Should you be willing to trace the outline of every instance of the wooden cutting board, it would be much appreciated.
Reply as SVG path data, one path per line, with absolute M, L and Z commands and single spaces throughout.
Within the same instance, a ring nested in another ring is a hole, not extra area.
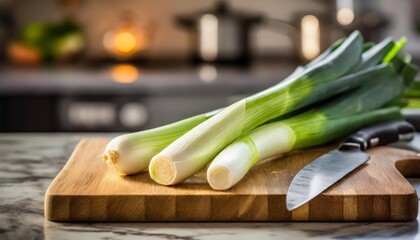
M 356 170 L 310 202 L 291 212 L 287 211 L 285 199 L 288 186 L 295 174 L 304 166 L 333 147 L 325 147 L 295 152 L 279 159 L 261 164 L 253 168 L 241 182 L 229 191 L 213 191 L 205 181 L 205 176 L 196 176 L 177 186 L 162 186 L 153 182 L 146 173 L 123 177 L 107 167 L 101 158 L 101 154 L 109 139 L 87 139 L 81 141 L 64 167 L 48 188 L 45 197 L 45 218 L 54 221 L 221 221 L 407 221 L 416 219 L 418 212 L 418 198 L 415 190 L 404 176 L 420 176 L 420 156 L 410 151 L 385 147 L 380 147 L 366 151 L 373 157 L 370 161 Z

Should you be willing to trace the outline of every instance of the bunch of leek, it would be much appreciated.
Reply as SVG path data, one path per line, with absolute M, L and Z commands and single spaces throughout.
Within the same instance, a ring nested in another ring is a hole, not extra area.
M 406 87 L 405 83 L 410 83 L 417 70 L 411 65 L 405 63 L 402 68 L 396 59 L 395 64 L 379 65 L 383 70 L 381 75 L 371 79 L 357 89 L 344 95 L 328 104 L 314 110 L 309 111 L 294 117 L 260 126 L 231 144 L 219 153 L 210 165 L 207 171 L 207 180 L 212 188 L 218 190 L 224 190 L 233 186 L 243 178 L 250 168 L 260 161 L 296 149 L 322 144 L 345 136 L 364 126 L 378 122 L 401 118 L 403 118 L 397 107 L 387 108 L 376 110 L 396 97 L 401 95 Z
M 149 167 L 151 177 L 159 183 L 167 185 L 175 184 L 189 177 L 210 161 L 224 148 L 236 139 L 258 126 L 276 119 L 293 116 L 297 110 L 311 105 L 358 86 L 372 78 L 375 79 L 381 77 L 384 71 L 389 71 L 389 66 L 385 65 L 377 66 L 386 56 L 389 60 L 394 57 L 402 45 L 396 45 L 391 39 L 387 39 L 376 45 L 369 43 L 364 44 L 359 32 L 355 32 L 346 39 L 338 41 L 317 58 L 304 67 L 299 67 L 287 78 L 278 84 L 266 90 L 236 103 L 224 109 L 200 115 L 158 128 L 120 136 L 112 140 L 106 148 L 103 157 L 106 162 L 121 174 L 134 174 L 145 170 Z M 395 110 L 382 111 L 355 118 L 355 121 L 380 116 L 392 118 L 396 116 Z
M 201 123 L 209 119 L 221 110 L 215 110 L 215 111 L 198 115 L 193 117 L 160 127 L 148 130 L 122 135 L 111 140 L 107 146 L 103 154 L 104 161 L 122 175 L 127 175 L 145 171 L 148 169 L 150 161 L 153 157 L 174 141 Z M 340 39 L 329 48 L 322 54 L 312 61 L 305 67 L 298 67 L 287 79 L 294 79 L 294 76 L 300 76 L 304 70 L 314 66 L 324 61 L 324 65 L 331 61 L 335 61 L 339 57 L 338 62 L 341 66 L 340 74 L 357 62 L 360 49 L 360 36 L 357 32 L 346 42 L 347 47 L 343 47 L 336 55 L 340 56 L 330 56 L 343 44 L 344 39 Z M 343 83 L 337 85 L 337 92 L 344 90 L 348 87 Z M 339 60 L 348 56 L 351 58 L 347 61 Z M 322 98 L 328 98 L 331 94 L 326 94 L 322 93 L 319 95 L 326 95 Z M 363 48 L 368 50 L 369 44 L 365 44 Z M 385 43 L 388 48 L 392 47 L 389 42 Z M 322 68 L 317 66 L 314 70 Z M 350 87 L 358 83 L 348 85 Z M 308 92 L 311 89 L 304 89 Z M 323 61 L 328 58 L 331 60 Z M 333 74 L 335 77 L 338 73 Z M 255 98 L 254 102 L 259 99 Z M 272 92 L 275 90 L 267 90 Z M 318 91 L 323 89 L 318 88 Z M 284 98 L 288 97 L 285 94 Z M 311 74 L 305 73 L 309 76 Z
M 376 64 L 384 59 L 392 59 L 399 50 L 395 51 L 394 47 L 385 51 L 378 51 L 379 48 L 372 47 L 372 51 L 368 50 L 366 55 L 352 65 L 348 66 L 347 70 L 329 79 L 326 75 L 328 71 L 338 70 L 334 63 L 340 63 L 340 50 L 346 49 L 355 38 L 356 33 L 352 33 L 334 52 L 321 62 L 304 70 L 303 73 L 288 79 L 271 89 L 238 102 L 222 111 L 209 120 L 199 125 L 178 139 L 153 158 L 149 166 L 149 173 L 152 179 L 163 185 L 172 185 L 184 180 L 206 165 L 210 161 L 224 148 L 236 138 L 264 123 L 289 112 L 319 101 L 326 96 L 343 86 L 351 87 L 352 83 L 360 81 L 364 82 L 374 76 L 366 77 L 370 74 L 378 73 L 379 69 L 362 69 L 364 65 L 368 66 Z M 308 77 L 315 73 L 322 78 Z M 355 73 L 340 77 L 350 71 Z M 402 44 L 397 44 L 395 48 L 400 48 Z M 383 78 L 386 74 L 383 75 L 375 78 Z M 306 80 L 311 78 L 311 84 Z M 358 47 L 363 46 L 359 41 Z M 336 59 L 332 62 L 333 55 Z M 327 60 L 331 61 L 326 65 Z M 341 85 L 344 81 L 346 84 Z M 328 80 L 322 79 L 326 77 Z

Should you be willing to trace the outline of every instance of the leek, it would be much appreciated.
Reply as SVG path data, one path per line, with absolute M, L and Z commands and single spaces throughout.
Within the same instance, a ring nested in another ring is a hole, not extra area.
M 149 173 L 151 178 L 158 183 L 165 185 L 171 185 L 179 183 L 192 175 L 204 166 L 220 152 L 227 145 L 246 132 L 270 120 L 327 98 L 343 89 L 347 90 L 349 83 L 343 80 L 341 85 L 333 82 L 359 63 L 361 57 L 363 44 L 361 34 L 356 31 L 349 36 L 339 47 L 324 59 L 314 65 L 268 89 L 231 105 L 204 122 L 200 124 L 176 140 L 151 159 L 149 166 Z M 331 91 L 325 91 L 328 87 Z
M 409 82 L 413 76 L 410 74 L 404 75 L 407 69 L 412 67 L 407 65 L 399 69 L 388 63 L 385 71 L 381 76 L 371 79 L 355 90 L 346 94 L 326 105 L 291 118 L 267 124 L 259 127 L 232 143 L 218 154 L 210 165 L 207 171 L 207 180 L 212 188 L 218 190 L 224 190 L 233 186 L 241 180 L 249 170 L 253 166 L 259 161 L 297 149 L 323 144 L 343 137 L 366 125 L 401 117 L 397 107 L 375 110 L 402 94 L 405 88 L 405 82 Z M 402 73 L 397 75 L 396 70 Z

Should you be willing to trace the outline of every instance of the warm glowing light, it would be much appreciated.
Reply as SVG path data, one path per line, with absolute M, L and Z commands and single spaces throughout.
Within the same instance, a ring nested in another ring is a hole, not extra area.
M 301 37 L 302 43 L 301 41 L 302 54 L 306 59 L 311 60 L 320 54 L 320 32 L 319 21 L 315 16 L 311 15 L 306 15 L 308 16 L 303 17 L 301 23 Z
M 124 54 L 129 53 L 135 50 L 136 46 L 136 36 L 132 33 L 127 31 L 123 31 L 119 33 L 118 32 L 115 38 L 115 44 L 116 50 Z
M 218 20 L 216 16 L 212 14 L 205 14 L 200 18 L 199 27 L 201 29 L 199 39 L 199 46 L 200 54 L 203 59 L 207 61 L 211 61 L 215 60 L 218 54 Z
M 139 75 L 139 72 L 137 68 L 129 64 L 120 64 L 113 66 L 111 70 L 111 74 L 114 81 L 121 83 L 131 83 L 137 80 Z
M 106 50 L 110 53 L 120 58 L 127 58 L 133 56 L 139 52 L 147 48 L 149 42 L 147 33 L 145 29 L 142 30 L 133 28 L 121 27 L 121 29 L 111 30 L 105 33 L 103 39 L 103 44 Z
M 354 13 L 351 9 L 347 8 L 342 8 L 337 11 L 337 17 L 336 15 L 337 21 L 338 23 L 342 25 L 348 25 L 352 23 L 354 19 Z
M 342 25 L 347 25 L 351 24 L 354 20 L 355 16 L 354 11 L 354 1 L 352 0 L 336 0 L 336 7 L 337 11 L 336 16 L 337 22 Z
M 200 66 L 199 71 L 199 76 L 202 81 L 207 82 L 212 82 L 216 80 L 218 73 L 216 67 L 212 65 L 208 64 L 203 64 L 205 65 Z

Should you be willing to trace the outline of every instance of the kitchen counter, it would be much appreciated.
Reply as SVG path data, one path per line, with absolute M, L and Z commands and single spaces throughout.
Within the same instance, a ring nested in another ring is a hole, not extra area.
M 271 64 L 257 64 L 247 67 L 218 67 L 211 65 L 205 65 L 185 67 L 157 68 L 144 68 L 132 65 L 120 64 L 92 68 L 86 67 L 59 67 L 24 69 L 13 67 L 0 67 L 0 95 L 4 96 L 15 95 L 35 96 L 44 95 L 79 95 L 83 94 L 94 95 L 111 95 L 124 94 L 147 95 L 164 95 L 181 94 L 194 95 L 221 94 L 241 92 L 254 92 L 264 89 L 277 83 L 293 71 L 296 65 L 283 63 Z
M 414 222 L 368 223 L 277 223 L 262 222 L 242 223 L 56 223 L 45 220 L 43 214 L 45 191 L 53 179 L 64 165 L 79 140 L 84 137 L 93 137 L 114 136 L 107 134 L 42 134 L 0 134 L 0 239 L 120 239 L 171 239 L 258 239 L 301 239 L 307 237 L 315 239 L 335 238 L 344 239 L 364 238 L 369 239 L 383 238 L 398 239 L 420 239 L 419 225 L 420 215 Z M 409 179 L 419 192 L 420 190 L 420 179 Z

